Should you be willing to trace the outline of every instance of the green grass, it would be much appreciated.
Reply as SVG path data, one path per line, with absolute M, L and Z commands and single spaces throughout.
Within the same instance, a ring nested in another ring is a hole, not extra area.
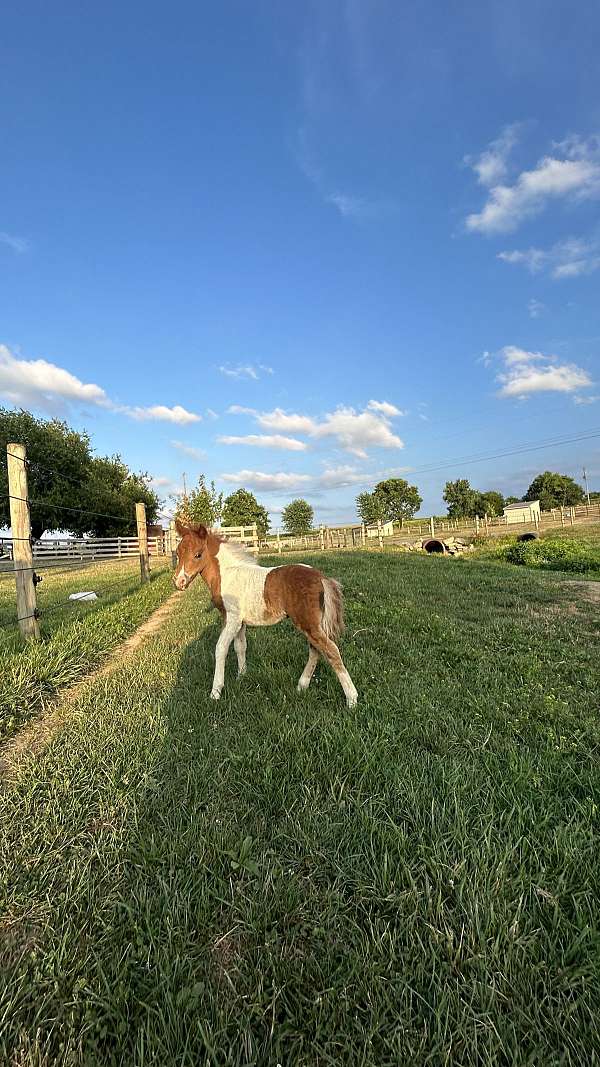
M 575 527 L 571 529 L 547 531 L 538 538 L 530 541 L 519 541 L 516 534 L 495 538 L 480 538 L 476 540 L 478 558 L 501 561 L 528 567 L 584 576 L 590 579 L 600 579 L 600 543 L 596 536 L 596 528 Z
M 140 589 L 139 564 L 136 560 L 94 565 L 77 570 L 53 569 L 42 571 L 43 581 L 37 588 L 42 640 L 40 644 L 24 646 L 17 628 L 14 577 L 10 574 L 0 574 L 0 739 L 10 734 L 28 718 L 38 713 L 60 688 L 76 681 L 135 629 L 173 589 L 165 563 L 156 564 L 151 574 L 151 582 L 144 589 Z M 96 602 L 72 602 L 68 599 L 70 592 L 92 590 L 99 594 Z
M 597 1010 L 600 1000 L 599 665 L 597 610 L 552 573 L 407 555 L 344 553 L 314 559 L 345 583 L 349 632 L 341 650 L 361 695 L 358 708 L 348 711 L 336 680 L 322 664 L 307 694 L 294 692 L 305 661 L 305 645 L 288 624 L 249 633 L 248 675 L 237 683 L 232 659 L 220 703 L 208 699 L 218 621 L 200 586 L 192 586 L 164 627 L 113 674 L 85 684 L 62 732 L 46 752 L 28 761 L 0 805 L 0 1062 L 27 1067 L 55 1064 L 172 1067 L 237 1064 L 292 1065 L 592 1065 L 600 1054 Z

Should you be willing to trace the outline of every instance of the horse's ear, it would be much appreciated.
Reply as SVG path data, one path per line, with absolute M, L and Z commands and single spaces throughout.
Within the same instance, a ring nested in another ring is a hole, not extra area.
M 189 531 L 188 527 L 187 527 L 178 519 L 175 520 L 175 526 L 176 530 L 180 537 L 184 537 Z

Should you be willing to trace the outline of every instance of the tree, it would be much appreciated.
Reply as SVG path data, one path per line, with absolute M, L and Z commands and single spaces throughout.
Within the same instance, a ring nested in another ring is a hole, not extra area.
M 553 472 L 547 471 L 537 476 L 533 481 L 526 492 L 524 500 L 539 500 L 541 510 L 549 510 L 553 508 L 569 506 L 585 502 L 585 495 L 582 487 L 570 477 Z
M 481 516 L 486 515 L 492 517 L 501 515 L 505 505 L 503 495 L 496 491 L 488 491 L 477 494 L 478 498 L 476 502 L 477 509 L 475 513 Z
M 261 537 L 265 536 L 268 531 L 270 523 L 267 510 L 259 504 L 254 495 L 243 487 L 226 498 L 223 509 L 222 518 L 223 526 L 247 526 L 256 524 Z
M 284 528 L 291 534 L 297 536 L 308 533 L 313 527 L 314 512 L 310 504 L 301 497 L 290 502 L 284 509 L 282 513 L 282 520 Z
M 452 518 L 457 518 L 471 517 L 476 514 L 477 491 L 473 489 L 467 479 L 457 479 L 455 482 L 448 481 L 445 486 L 443 497 L 448 506 L 448 516 Z
M 505 507 L 511 504 L 521 502 L 521 498 L 514 496 L 508 496 L 504 498 L 504 505 Z
M 101 458 L 92 456 L 90 436 L 74 430 L 63 421 L 39 419 L 24 410 L 0 409 L 0 448 L 4 456 L 8 442 L 22 443 L 26 446 L 32 534 L 37 540 L 46 531 L 66 530 L 77 535 L 89 534 L 97 536 L 135 533 L 135 502 L 139 500 L 146 502 L 148 522 L 154 522 L 159 505 L 158 496 L 149 488 L 147 474 L 132 474 L 119 456 Z M 0 527 L 10 525 L 7 473 L 4 465 L 0 463 Z
M 386 521 L 397 521 L 402 522 L 407 519 L 412 518 L 421 506 L 422 499 L 416 486 L 411 486 L 405 479 L 392 478 L 377 483 L 373 493 L 376 502 L 375 506 L 382 511 L 381 517 Z
M 160 504 L 157 494 L 150 486 L 150 476 L 146 473 L 133 474 L 118 454 L 111 457 L 100 457 L 92 459 L 86 495 L 86 506 L 94 515 L 75 515 L 70 521 L 70 529 L 79 534 L 90 533 L 97 537 L 122 536 L 136 533 L 135 504 L 142 501 L 146 506 L 146 517 L 148 524 L 155 523 Z
M 200 474 L 197 487 L 191 490 L 190 494 L 183 494 L 177 501 L 175 512 L 175 517 L 186 525 L 193 524 L 201 524 L 209 528 L 220 521 L 223 509 L 223 493 L 217 493 L 214 481 L 207 486 L 204 474 Z
M 384 520 L 383 499 L 376 496 L 374 492 L 363 492 L 357 496 L 356 501 L 357 510 L 362 522 L 367 525 L 371 525 L 376 523 L 378 519 Z

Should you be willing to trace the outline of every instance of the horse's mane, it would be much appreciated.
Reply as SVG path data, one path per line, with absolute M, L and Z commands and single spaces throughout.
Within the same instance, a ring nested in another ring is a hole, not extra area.
M 231 541 L 224 537 L 217 531 L 212 531 L 214 535 L 220 543 L 226 546 L 228 553 L 241 562 L 258 565 L 255 555 L 249 551 L 245 545 L 238 542 Z

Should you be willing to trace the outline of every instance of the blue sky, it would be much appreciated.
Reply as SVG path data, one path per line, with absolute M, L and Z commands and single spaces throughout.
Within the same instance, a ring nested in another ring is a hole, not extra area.
M 0 402 L 59 416 L 90 432 L 99 453 L 119 451 L 133 468 L 150 470 L 163 497 L 202 471 L 228 493 L 242 484 L 252 489 L 274 517 L 292 496 L 307 496 L 321 521 L 352 520 L 356 493 L 396 473 L 420 486 L 424 513 L 441 510 L 444 481 L 466 475 L 476 487 L 521 494 L 537 471 L 549 468 L 577 476 L 586 464 L 592 487 L 600 487 L 600 420 L 600 71 L 596 55 L 600 18 L 597 4 L 501 0 L 461 4 L 356 0 L 309 3 L 109 3 L 98 5 L 32 3 L 5 7 L 0 18 Z M 543 441 L 564 441 L 541 450 L 521 451 Z

